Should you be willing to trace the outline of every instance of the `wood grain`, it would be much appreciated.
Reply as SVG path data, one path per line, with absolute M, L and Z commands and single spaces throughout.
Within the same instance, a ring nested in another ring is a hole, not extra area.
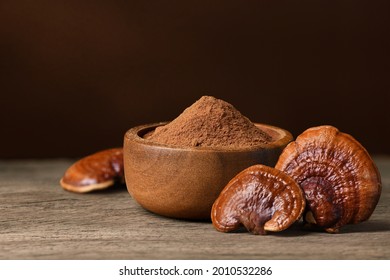
M 370 220 L 361 224 L 347 226 L 338 234 L 304 231 L 298 224 L 285 231 L 262 236 L 255 236 L 245 232 L 228 234 L 217 232 L 210 223 L 170 219 L 158 216 L 146 211 L 133 201 L 123 186 L 114 189 L 88 194 L 77 194 L 64 191 L 59 185 L 59 180 L 66 169 L 73 161 L 64 159 L 37 161 L 0 161 L 0 259 L 390 259 L 390 157 L 383 156 L 375 158 L 382 176 L 383 187 L 382 196 L 376 209 Z

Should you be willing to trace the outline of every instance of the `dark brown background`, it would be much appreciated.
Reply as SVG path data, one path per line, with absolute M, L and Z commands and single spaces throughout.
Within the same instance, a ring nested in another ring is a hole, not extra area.
M 122 145 L 123 134 L 128 128 L 140 124 L 172 119 L 202 95 L 214 95 L 233 104 L 253 121 L 268 123 L 288 129 L 296 136 L 308 127 L 323 124 L 332 124 L 353 135 L 372 153 L 390 153 L 387 137 L 389 130 L 390 46 L 390 1 L 312 1 L 282 1 L 268 0 L 246 1 L 41 1 L 2 1 L 0 5 L 0 84 L 1 101 L 0 116 L 1 135 L 0 158 L 53 157 L 77 157 L 105 148 Z

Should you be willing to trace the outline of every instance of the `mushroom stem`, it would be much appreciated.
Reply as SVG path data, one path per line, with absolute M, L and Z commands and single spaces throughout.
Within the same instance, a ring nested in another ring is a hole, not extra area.
M 250 232 L 253 234 L 258 235 L 265 235 L 266 233 L 264 226 L 267 221 L 271 219 L 271 215 L 268 215 L 258 214 L 254 212 L 250 212 L 252 213 L 247 213 L 240 216 L 239 220 L 244 227 Z

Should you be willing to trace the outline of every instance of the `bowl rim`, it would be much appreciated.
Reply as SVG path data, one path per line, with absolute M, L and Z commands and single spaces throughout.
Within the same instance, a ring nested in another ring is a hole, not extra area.
M 261 151 L 265 150 L 270 149 L 280 148 L 285 146 L 292 141 L 293 141 L 293 137 L 291 133 L 285 129 L 275 126 L 267 124 L 254 122 L 255 125 L 264 127 L 267 129 L 275 130 L 283 134 L 280 138 L 276 140 L 269 143 L 260 144 L 255 146 L 251 146 L 238 148 L 220 147 L 183 147 L 156 142 L 143 137 L 142 136 L 154 130 L 156 127 L 165 125 L 169 123 L 169 121 L 162 122 L 158 122 L 140 125 L 133 127 L 126 131 L 125 136 L 124 134 L 125 141 L 132 141 L 136 142 L 136 143 L 167 150 L 199 152 L 247 152 Z

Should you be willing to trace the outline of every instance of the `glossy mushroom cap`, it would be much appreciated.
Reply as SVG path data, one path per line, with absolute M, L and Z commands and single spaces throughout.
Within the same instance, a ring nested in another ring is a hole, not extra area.
M 308 129 L 300 135 L 284 149 L 275 167 L 285 172 L 295 179 L 304 191 L 307 202 L 307 210 L 304 217 L 308 223 L 315 224 L 329 232 L 337 232 L 341 226 L 352 223 L 353 224 L 367 220 L 373 212 L 379 199 L 381 191 L 381 181 L 379 172 L 373 161 L 363 146 L 351 136 L 341 132 L 333 126 L 321 126 Z
M 303 192 L 293 179 L 283 172 L 267 166 L 261 165 L 254 165 L 241 172 L 231 180 L 223 190 L 213 205 L 211 215 L 212 221 L 214 226 L 218 231 L 227 232 L 233 231 L 237 229 L 242 225 L 254 234 L 264 234 L 268 231 L 281 231 L 287 228 L 293 223 L 300 218 L 305 206 L 305 202 Z
M 114 185 L 115 181 L 124 181 L 123 154 L 123 148 L 114 148 L 101 151 L 85 157 L 79 160 L 67 169 L 63 177 L 60 181 L 61 186 L 68 191 L 80 193 L 84 193 L 107 188 Z

